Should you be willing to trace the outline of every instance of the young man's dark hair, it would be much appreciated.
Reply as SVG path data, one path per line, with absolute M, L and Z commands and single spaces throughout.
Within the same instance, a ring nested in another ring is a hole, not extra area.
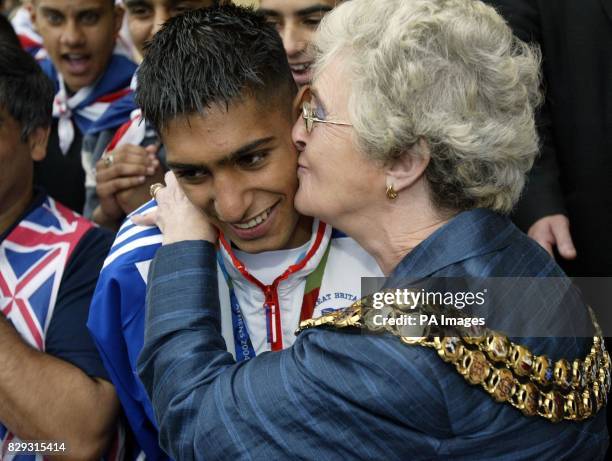
M 54 90 L 52 83 L 44 74 L 35 60 L 21 49 L 18 42 L 13 43 L 10 38 L 10 34 L 6 33 L 5 25 L 0 25 L 0 44 L 2 48 L 0 55 L 0 104 L 18 123 L 21 127 L 21 137 L 24 142 L 35 129 L 42 127 L 46 128 L 51 125 L 52 109 Z
M 166 22 L 158 36 L 147 49 L 145 58 L 138 72 L 139 82 L 136 99 L 146 117 L 161 133 L 168 121 L 178 116 L 204 112 L 206 108 L 218 104 L 229 106 L 231 102 L 253 95 L 259 103 L 267 105 L 280 101 L 290 106 L 297 89 L 290 71 L 282 42 L 276 30 L 250 8 L 239 7 L 234 5 L 225 5 L 211 8 L 196 10 L 176 17 Z

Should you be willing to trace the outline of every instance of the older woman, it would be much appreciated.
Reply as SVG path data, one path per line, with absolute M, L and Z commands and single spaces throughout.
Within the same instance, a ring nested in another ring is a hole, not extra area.
M 186 201 L 172 176 L 157 194 L 165 243 L 151 267 L 146 342 L 139 362 L 140 375 L 153 401 L 164 447 L 174 458 L 315 459 L 604 459 L 608 441 L 602 408 L 609 385 L 609 359 L 598 338 L 526 339 L 520 344 L 485 329 L 486 337 L 409 337 L 390 327 L 385 335 L 357 334 L 351 326 L 372 329 L 369 303 L 305 323 L 308 329 L 300 334 L 292 348 L 236 364 L 225 349 L 219 330 L 214 245 L 203 241 L 189 241 L 189 223 L 195 226 L 193 238 L 202 238 L 207 223 Z M 476 0 L 351 0 L 335 10 L 323 21 L 317 43 L 318 56 L 313 86 L 301 94 L 302 111 L 292 133 L 300 151 L 296 205 L 304 213 L 319 216 L 359 240 L 390 277 L 389 288 L 407 276 L 425 279 L 440 277 L 545 277 L 566 280 L 552 259 L 504 217 L 516 201 L 537 150 L 533 115 L 538 96 L 538 54 L 516 39 L 495 11 Z M 551 293 L 534 282 L 528 292 L 539 300 L 535 310 L 525 308 L 521 296 L 511 297 L 504 311 L 507 317 L 560 324 L 570 329 L 592 325 L 585 307 L 573 298 L 553 303 Z
M 537 54 L 515 38 L 496 12 L 479 2 L 449 1 L 385 2 L 375 8 L 365 2 L 356 2 L 322 24 L 315 44 L 318 55 L 315 79 L 311 88 L 303 92 L 303 119 L 294 126 L 294 140 L 301 152 L 298 173 L 300 185 L 295 204 L 301 212 L 317 216 L 356 238 L 377 260 L 386 273 L 390 273 L 407 254 L 436 230 L 464 211 L 482 208 L 492 213 L 477 212 L 490 220 L 500 221 L 492 212 L 505 214 L 511 210 L 523 188 L 526 173 L 532 165 L 538 149 L 534 120 L 534 104 L 539 96 Z

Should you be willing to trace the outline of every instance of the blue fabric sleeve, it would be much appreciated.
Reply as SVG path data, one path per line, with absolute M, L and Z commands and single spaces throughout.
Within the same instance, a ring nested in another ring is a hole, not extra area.
M 99 228 L 92 228 L 83 237 L 75 249 L 64 273 L 60 286 L 53 316 L 50 323 L 46 338 L 46 352 L 78 367 L 90 376 L 109 380 L 108 375 L 103 365 L 97 350 L 86 326 L 90 303 L 102 265 L 113 239 L 112 233 Z
M 474 460 L 558 459 L 562 458 L 603 459 L 607 443 L 604 414 L 586 423 L 550 423 L 540 418 L 528 418 L 509 405 L 497 403 L 481 388 L 469 385 L 450 364 L 443 363 L 434 349 L 407 346 L 391 335 L 374 335 L 344 330 L 311 329 L 300 334 L 292 347 L 279 352 L 268 352 L 238 364 L 227 351 L 221 333 L 214 246 L 208 243 L 191 241 L 164 246 L 158 252 L 149 271 L 145 340 L 138 367 L 142 381 L 151 399 L 160 430 L 160 445 L 175 459 L 293 459 L 344 460 L 348 459 L 425 460 L 433 459 Z
M 440 389 L 428 383 L 436 381 L 426 361 L 430 351 L 414 356 L 394 338 L 314 330 L 301 334 L 293 347 L 280 352 L 264 353 L 249 361 L 237 363 L 227 351 L 221 333 L 214 246 L 204 242 L 182 242 L 161 247 L 149 271 L 145 344 L 139 360 L 140 376 L 149 394 L 160 426 L 160 444 L 175 459 L 353 459 L 357 457 L 376 459 L 382 452 L 388 460 L 401 460 L 406 452 L 404 445 L 427 446 L 423 453 L 432 453 L 438 442 L 421 434 L 413 441 L 398 436 L 397 431 L 415 429 L 413 413 L 404 413 L 401 408 L 411 404 L 417 413 L 428 412 L 433 415 L 431 427 L 424 422 L 421 430 L 450 435 Z M 396 371 L 403 368 L 416 372 L 403 376 Z M 382 411 L 388 418 L 381 421 L 377 414 Z M 371 436 L 381 430 L 381 436 Z
M 136 357 L 142 348 L 144 332 L 145 300 L 146 285 L 136 265 L 136 261 L 129 257 L 124 261 L 115 261 L 104 268 L 100 275 L 89 312 L 88 327 L 97 346 L 104 364 L 113 383 L 131 428 L 138 444 L 151 461 L 169 459 L 158 445 L 158 433 L 149 399 L 136 373 Z M 158 246 L 150 246 L 132 251 L 128 256 L 138 256 L 144 260 L 152 258 Z

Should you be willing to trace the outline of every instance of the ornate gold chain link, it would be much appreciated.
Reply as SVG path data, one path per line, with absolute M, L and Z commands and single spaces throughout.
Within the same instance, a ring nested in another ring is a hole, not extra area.
M 375 334 L 385 330 L 397 336 L 406 344 L 433 348 L 444 361 L 453 365 L 466 381 L 473 385 L 480 385 L 495 401 L 510 404 L 528 416 L 539 416 L 553 422 L 565 420 L 579 421 L 592 417 L 605 406 L 611 383 L 610 374 L 610 357 L 604 345 L 601 330 L 591 309 L 589 308 L 595 331 L 590 352 L 584 359 L 567 360 L 561 359 L 554 362 L 545 355 L 535 355 L 527 348 L 511 341 L 501 333 L 483 328 L 477 336 L 447 336 L 424 331 L 423 336 L 417 337 L 402 336 L 399 327 L 374 328 L 368 317 L 382 310 L 371 307 L 365 298 L 344 309 L 320 317 L 303 321 L 297 332 L 313 327 L 358 328 Z M 396 305 L 386 306 L 388 316 L 395 316 L 399 313 L 405 313 L 405 308 Z

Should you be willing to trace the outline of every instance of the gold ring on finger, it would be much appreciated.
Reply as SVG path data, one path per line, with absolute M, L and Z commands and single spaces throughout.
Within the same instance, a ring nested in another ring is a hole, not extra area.
M 150 194 L 153 199 L 156 199 L 156 195 L 159 190 L 165 187 L 163 184 L 159 183 L 155 183 L 150 186 Z
M 114 154 L 110 153 L 111 154 L 104 154 L 102 158 L 105 166 L 108 167 L 112 166 L 114 162 Z

